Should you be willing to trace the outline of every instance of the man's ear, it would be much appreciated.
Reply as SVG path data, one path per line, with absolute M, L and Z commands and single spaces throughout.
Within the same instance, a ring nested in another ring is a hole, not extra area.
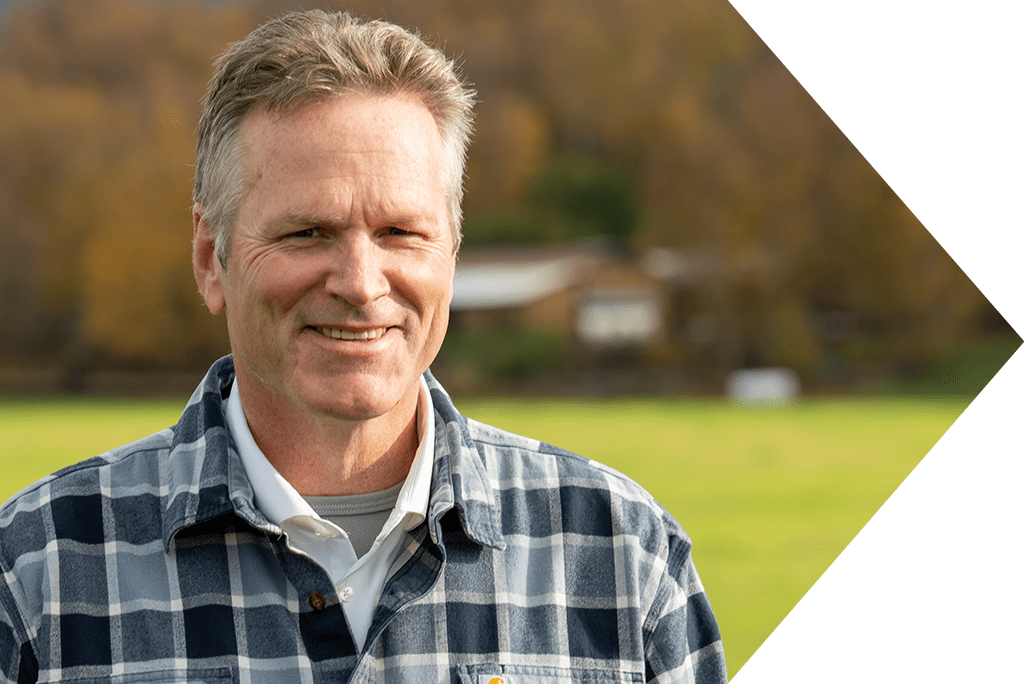
M 214 314 L 219 314 L 225 308 L 225 299 L 223 289 L 223 269 L 216 254 L 214 240 L 207 223 L 203 218 L 204 209 L 200 204 L 196 203 L 193 208 L 193 242 L 192 259 L 195 278 L 200 291 L 209 310 Z

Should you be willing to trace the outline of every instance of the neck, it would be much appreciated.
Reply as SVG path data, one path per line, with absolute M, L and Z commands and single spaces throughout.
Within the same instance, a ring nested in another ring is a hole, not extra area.
M 407 476 L 418 446 L 417 414 L 419 383 L 389 412 L 371 419 L 355 420 L 313 413 L 290 406 L 270 406 L 248 393 L 242 378 L 237 378 L 238 386 L 248 426 L 256 443 L 271 464 L 302 496 L 331 496 L 368 493 L 384 490 L 402 481 Z

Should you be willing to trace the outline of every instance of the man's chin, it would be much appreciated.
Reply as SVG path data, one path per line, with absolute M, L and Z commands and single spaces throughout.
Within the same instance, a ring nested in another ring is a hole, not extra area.
M 347 421 L 366 421 L 379 418 L 403 407 L 403 399 L 415 390 L 415 384 L 405 392 L 396 391 L 396 382 L 379 379 L 356 378 L 332 382 L 328 385 L 319 385 L 304 393 L 307 406 L 314 411 L 324 416 Z

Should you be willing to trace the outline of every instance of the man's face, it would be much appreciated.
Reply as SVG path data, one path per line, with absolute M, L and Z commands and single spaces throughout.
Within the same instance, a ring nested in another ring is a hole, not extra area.
M 299 410 L 360 421 L 382 415 L 417 392 L 418 378 L 435 357 L 446 331 L 455 263 L 452 227 L 448 218 L 440 135 L 430 112 L 414 98 L 396 95 L 372 96 L 350 93 L 279 115 L 259 110 L 249 114 L 242 125 L 242 146 L 248 178 L 253 185 L 240 206 L 226 270 L 210 258 L 206 285 L 196 268 L 205 299 L 214 313 L 224 307 L 243 400 L 281 411 Z

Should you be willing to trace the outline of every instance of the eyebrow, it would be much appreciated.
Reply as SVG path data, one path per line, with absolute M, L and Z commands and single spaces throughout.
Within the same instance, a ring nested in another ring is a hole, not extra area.
M 344 228 L 347 222 L 343 222 L 328 217 L 291 212 L 275 218 L 269 221 L 267 225 L 272 229 L 287 228 L 303 226 L 322 226 L 334 228 Z
M 343 230 L 351 225 L 349 221 L 325 216 L 295 212 L 291 212 L 270 220 L 267 225 L 272 230 L 295 227 L 314 226 L 322 226 L 336 230 Z M 385 221 L 378 221 L 382 225 L 391 225 L 398 226 L 422 223 L 435 223 L 428 212 L 409 211 L 400 213 L 386 214 L 389 218 Z

